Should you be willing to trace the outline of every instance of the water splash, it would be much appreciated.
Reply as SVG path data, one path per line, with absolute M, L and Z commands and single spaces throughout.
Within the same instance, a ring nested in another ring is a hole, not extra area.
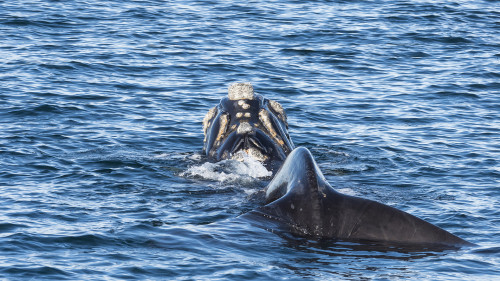
M 180 174 L 180 176 L 187 177 L 200 177 L 204 179 L 218 181 L 222 183 L 245 182 L 254 182 L 255 180 L 268 178 L 272 175 L 271 171 L 267 170 L 265 166 L 260 162 L 254 159 L 243 152 L 240 152 L 237 158 L 239 160 L 225 160 L 215 163 L 206 162 L 200 165 L 196 165 L 189 168 L 184 172 Z
M 353 189 L 349 188 L 342 188 L 335 190 L 343 194 L 353 196 L 357 196 L 357 194 Z

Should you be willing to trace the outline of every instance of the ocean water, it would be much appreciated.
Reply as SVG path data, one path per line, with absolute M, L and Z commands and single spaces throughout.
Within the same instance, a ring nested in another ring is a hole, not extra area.
M 500 278 L 500 4 L 496 1 L 231 1 L 0 1 L 0 280 L 448 280 L 453 279 L 492 280 Z M 227 94 L 228 83 L 250 80 L 258 93 L 280 102 L 288 113 L 291 137 L 296 145 L 309 148 L 332 187 L 341 192 L 375 200 L 414 214 L 479 246 L 471 248 L 443 250 L 429 249 L 406 249 L 345 241 L 319 240 L 278 233 L 238 217 L 263 204 L 262 190 L 271 178 L 257 163 L 237 162 L 208 163 L 202 155 L 203 135 L 201 122 L 206 112 Z

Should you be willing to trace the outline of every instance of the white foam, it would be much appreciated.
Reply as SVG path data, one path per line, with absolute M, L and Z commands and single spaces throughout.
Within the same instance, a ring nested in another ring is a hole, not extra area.
M 355 196 L 356 194 L 357 193 L 353 190 L 349 188 L 343 188 L 335 190 L 341 193 L 346 195 Z
M 190 167 L 184 172 L 180 174 L 181 176 L 194 177 L 201 177 L 204 179 L 213 180 L 221 182 L 242 182 L 253 181 L 257 179 L 269 177 L 272 175 L 272 172 L 267 170 L 263 164 L 248 155 L 244 154 L 237 158 L 240 160 L 225 160 L 215 163 L 211 163 L 207 162 L 200 165 Z
M 188 154 L 187 159 L 198 161 L 201 160 L 202 156 L 202 154 L 198 153 L 193 153 L 195 154 L 189 155 Z
M 167 153 L 162 153 L 160 154 L 151 156 L 154 158 L 165 159 L 171 158 L 170 157 L 171 155 Z

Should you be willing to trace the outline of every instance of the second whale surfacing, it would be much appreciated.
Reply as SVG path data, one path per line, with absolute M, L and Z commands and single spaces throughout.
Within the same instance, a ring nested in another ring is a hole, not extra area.
M 305 237 L 324 238 L 359 241 L 370 241 L 400 244 L 452 246 L 474 245 L 434 225 L 398 209 L 370 200 L 342 194 L 334 190 L 326 180 L 308 149 L 303 147 L 294 148 L 287 131 L 286 116 L 282 107 L 276 102 L 268 100 L 254 93 L 252 85 L 248 83 L 238 83 L 230 85 L 228 97 L 221 100 L 220 104 L 209 111 L 204 121 L 205 140 L 204 151 L 210 160 L 217 161 L 228 159 L 239 159 L 239 153 L 245 153 L 262 162 L 269 169 L 273 171 L 274 177 L 266 188 L 266 204 L 242 216 L 252 220 L 266 221 L 288 232 Z
M 455 246 L 462 245 L 473 245 L 468 242 L 436 226 L 414 216 L 402 211 L 375 201 L 342 194 L 334 190 L 328 183 L 319 169 L 308 149 L 298 146 L 288 157 L 279 171 L 266 188 L 266 205 L 250 212 L 253 216 L 258 215 L 279 224 L 292 233 L 312 237 L 348 240 L 389 242 L 394 243 L 428 245 L 435 244 Z

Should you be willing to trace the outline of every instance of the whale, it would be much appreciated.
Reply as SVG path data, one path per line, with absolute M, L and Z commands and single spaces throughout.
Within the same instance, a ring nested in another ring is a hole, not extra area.
M 229 159 L 241 160 L 243 155 L 248 155 L 263 163 L 267 169 L 276 172 L 293 149 L 294 145 L 288 133 L 287 117 L 283 108 L 278 102 L 267 99 L 260 95 L 255 93 L 251 83 L 236 83 L 229 86 L 228 91 L 228 96 L 221 99 L 218 105 L 210 109 L 203 120 L 204 140 L 203 153 L 212 161 L 216 162 Z
M 243 215 L 243 218 L 267 223 L 276 229 L 304 237 L 327 239 L 338 239 L 350 241 L 369 241 L 393 244 L 407 244 L 423 246 L 472 246 L 473 244 L 439 227 L 410 214 L 390 206 L 368 199 L 343 194 L 337 191 L 328 183 L 308 149 L 304 147 L 295 148 L 288 132 L 287 118 L 283 108 L 280 104 L 255 93 L 251 83 L 234 83 L 228 87 L 228 96 L 221 99 L 220 103 L 209 111 L 202 122 L 205 137 L 203 150 L 210 161 L 219 161 L 229 159 L 242 160 L 241 154 L 245 154 L 261 162 L 273 172 L 273 177 L 265 189 L 265 201 L 263 205 Z
M 280 228 L 301 236 L 320 238 L 332 238 L 344 240 L 371 241 L 405 244 L 456 246 L 472 244 L 445 230 L 408 213 L 375 201 L 343 194 L 336 191 L 326 180 L 308 149 L 304 147 L 297 147 L 289 155 L 281 168 L 265 189 L 266 194 L 265 199 L 267 204 L 250 212 L 255 217 L 271 221 L 280 226 Z

